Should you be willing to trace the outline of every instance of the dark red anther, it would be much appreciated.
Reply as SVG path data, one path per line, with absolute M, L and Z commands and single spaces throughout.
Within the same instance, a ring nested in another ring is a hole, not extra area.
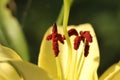
M 53 42 L 52 44 L 55 57 L 57 57 L 59 53 L 58 42 Z
M 52 46 L 54 53 L 55 57 L 57 57 L 59 53 L 59 48 L 58 41 L 59 41 L 64 44 L 64 42 L 63 38 L 61 34 L 58 34 L 57 30 L 57 26 L 56 23 L 53 24 L 52 33 L 47 36 L 46 39 L 48 40 L 52 40 Z
M 89 31 L 81 31 L 80 34 L 84 42 L 84 40 L 86 40 L 85 49 L 84 56 L 87 57 L 89 53 L 89 43 L 93 42 L 92 41 L 92 37 Z
M 80 36 L 76 36 L 74 40 L 74 49 L 77 50 L 78 49 L 80 44 L 81 38 Z
M 76 35 L 74 36 L 78 36 L 78 32 L 74 29 L 73 28 L 68 31 L 69 36 Z
M 57 33 L 57 27 L 56 23 L 53 24 L 52 33 Z
M 47 40 L 51 40 L 52 39 L 52 35 L 51 34 L 46 37 Z
M 70 38 L 72 35 L 78 36 L 78 32 L 73 28 L 69 30 L 68 29 L 68 34 Z M 63 36 L 64 41 L 65 40 L 65 36 Z
M 60 42 L 64 44 L 64 40 L 61 34 L 58 34 L 57 37 Z
M 84 49 L 85 53 L 84 51 L 84 56 L 87 57 L 89 52 L 89 45 L 85 45 L 85 51 Z
M 92 42 L 92 37 L 89 31 L 83 31 L 85 32 L 81 31 L 80 30 L 80 35 L 84 38 L 85 38 L 88 43 L 91 42 Z

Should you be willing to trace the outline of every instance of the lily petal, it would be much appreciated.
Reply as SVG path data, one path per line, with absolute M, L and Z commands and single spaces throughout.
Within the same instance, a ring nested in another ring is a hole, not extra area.
M 53 75 L 50 77 L 53 77 L 57 79 L 57 71 L 55 59 L 54 54 L 53 56 L 54 53 L 52 49 L 52 47 L 51 43 L 52 45 L 51 41 L 47 41 L 46 38 L 47 35 L 50 34 L 51 34 L 52 28 L 49 28 L 47 32 L 46 32 L 41 44 L 39 56 L 38 62 L 38 66 L 45 70 L 47 72 L 49 73 L 47 74 Z
M 9 64 L 8 62 L 0 61 L 0 80 L 22 80 L 21 77 L 17 72 L 14 67 Z
M 100 80 L 119 80 L 120 78 L 120 60 L 118 63 L 114 64 L 106 70 L 103 74 L 99 79 Z
M 33 64 L 27 62 L 19 61 L 2 61 L 4 62 L 0 62 L 0 80 L 2 79 L 3 80 L 3 79 L 6 80 L 52 80 L 47 74 L 44 70 L 41 69 L 37 66 Z
M 4 46 L 0 45 L 0 61 L 11 60 L 22 60 L 18 54 L 16 52 L 9 48 Z
M 88 56 L 85 58 L 85 61 L 83 66 L 82 73 L 80 77 L 80 80 L 98 80 L 97 71 L 99 64 L 99 58 L 100 60 L 99 55 L 99 49 L 97 40 L 96 35 L 92 26 L 93 25 L 87 24 L 82 24 L 84 25 L 79 25 L 77 29 L 77 30 L 82 31 L 90 31 L 91 36 L 92 34 L 93 41 L 94 42 L 90 43 L 90 47 Z M 79 50 L 78 52 L 80 52 Z
M 90 31 L 90 32 L 93 37 L 93 43 L 90 44 L 91 47 L 89 48 L 91 48 L 89 52 L 89 54 L 84 63 L 84 64 L 81 77 L 79 78 L 82 80 L 93 80 L 93 78 L 97 78 L 97 70 L 99 63 L 99 50 L 97 42 L 95 33 L 91 25 L 89 24 L 81 24 L 83 25 L 75 26 L 70 26 L 69 25 L 68 30 L 72 28 L 74 28 L 79 31 Z M 57 78 L 57 72 L 55 59 L 53 50 L 52 49 L 52 45 L 51 41 L 47 41 L 46 39 L 47 35 L 51 34 L 52 28 L 49 28 L 47 32 L 46 32 L 44 37 L 42 41 L 41 47 L 40 48 L 40 52 L 39 56 L 38 65 L 50 74 L 52 77 Z M 74 59 L 74 53 L 72 54 L 69 54 L 68 47 L 66 43 L 66 42 L 63 44 L 59 43 L 59 50 L 60 48 L 59 56 L 63 71 L 63 75 L 64 74 L 66 73 L 66 69 L 67 63 L 68 55 L 72 55 Z M 63 30 L 61 26 L 56 27 L 58 28 L 58 33 L 63 34 Z M 73 46 L 73 39 L 75 38 L 71 37 L 70 39 L 72 44 L 72 48 Z M 81 51 L 80 52 L 80 48 L 78 51 L 79 55 Z M 74 48 L 73 51 L 73 52 L 75 52 Z M 74 74 L 73 72 L 72 74 Z
M 33 64 L 23 61 L 22 60 L 16 52 L 9 48 L 4 46 L 0 45 L 0 80 L 52 80 L 45 71 L 40 68 L 37 66 Z

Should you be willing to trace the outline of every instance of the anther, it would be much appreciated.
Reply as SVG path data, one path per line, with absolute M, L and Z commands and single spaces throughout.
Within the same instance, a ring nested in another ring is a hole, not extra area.
M 80 46 L 81 39 L 84 42 L 85 41 L 85 49 L 84 49 L 84 55 L 86 57 L 88 56 L 88 53 L 89 53 L 89 43 L 91 43 L 92 42 L 92 37 L 89 31 L 80 31 L 80 36 L 79 35 L 76 35 L 75 39 L 74 39 L 74 48 L 75 50 L 78 50 L 79 46 Z M 86 40 L 86 41 L 85 40 Z
M 64 42 L 63 38 L 61 34 L 58 34 L 57 30 L 57 26 L 55 22 L 53 25 L 52 32 L 52 33 L 47 36 L 46 39 L 47 40 L 52 40 L 52 46 L 54 53 L 55 57 L 57 57 L 59 53 L 59 48 L 58 41 L 60 41 L 63 45 L 64 43 Z
M 89 45 L 86 45 L 85 48 L 84 56 L 87 57 L 89 52 Z
M 85 38 L 87 42 L 92 42 L 92 37 L 89 31 L 83 31 L 85 32 L 81 31 L 80 30 L 80 35 L 84 38 Z
M 74 49 L 77 50 L 78 49 L 80 44 L 81 38 L 80 36 L 76 36 L 74 40 Z
M 76 35 L 74 36 L 78 36 L 78 32 L 74 29 L 70 29 L 68 32 L 69 36 Z
M 69 30 L 68 29 L 68 34 L 70 38 L 72 35 L 78 36 L 78 32 L 73 28 Z M 63 36 L 64 41 L 65 40 L 65 36 Z
M 89 53 L 89 43 L 93 42 L 92 41 L 92 37 L 89 31 L 83 31 L 85 32 L 81 31 L 80 30 L 80 34 L 84 42 L 85 39 L 86 41 L 84 53 L 84 56 L 87 57 Z

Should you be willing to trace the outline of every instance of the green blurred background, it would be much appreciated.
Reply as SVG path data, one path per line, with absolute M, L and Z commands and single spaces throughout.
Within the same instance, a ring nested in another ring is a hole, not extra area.
M 120 51 L 119 53 L 120 47 L 120 0 L 74 0 L 73 4 L 72 5 L 69 20 L 69 24 L 76 25 L 84 23 L 90 23 L 92 24 L 94 28 L 98 39 L 100 50 L 100 58 L 101 56 L 100 62 L 100 66 L 98 72 L 100 76 L 108 67 L 114 63 L 119 61 L 120 59 Z M 63 0 L 14 0 L 16 5 L 16 7 L 17 8 L 13 9 L 13 14 L 19 21 L 19 22 L 21 25 L 28 43 L 29 48 L 31 57 L 31 62 L 36 63 L 37 63 L 38 53 L 39 53 L 39 49 L 41 42 L 41 41 L 46 30 L 51 26 L 53 22 L 55 22 L 57 18 L 61 7 L 63 2 L 61 1 Z

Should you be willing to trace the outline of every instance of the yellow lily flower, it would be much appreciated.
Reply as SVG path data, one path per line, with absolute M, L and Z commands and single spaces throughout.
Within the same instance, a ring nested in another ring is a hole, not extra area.
M 98 80 L 97 74 L 97 70 L 99 63 L 99 50 L 96 38 L 96 36 L 93 29 L 90 24 L 84 24 L 77 26 L 73 26 L 73 25 L 68 27 L 68 30 L 73 28 L 77 30 L 78 32 L 81 31 L 90 31 L 91 35 L 92 35 L 93 41 L 90 45 L 89 53 L 87 57 L 84 57 L 84 51 L 83 53 L 85 47 L 84 43 L 81 42 L 79 49 L 77 51 L 73 48 L 74 46 L 72 43 L 72 50 L 71 54 L 68 50 L 69 46 L 68 47 L 66 41 L 62 44 L 58 42 L 59 48 L 59 53 L 58 57 L 56 57 L 54 56 L 54 52 L 52 48 L 52 41 L 47 41 L 46 39 L 47 35 L 51 34 L 52 28 L 52 27 L 47 31 L 43 39 L 42 44 L 40 48 L 40 52 L 38 64 L 39 66 L 40 67 L 50 74 L 53 78 L 58 79 L 60 76 L 61 78 L 59 79 L 66 80 L 64 79 L 73 80 Z M 58 26 L 58 32 L 62 34 L 64 34 L 61 26 Z M 71 43 L 75 42 L 74 41 L 75 36 L 71 36 L 70 39 Z M 69 60 L 68 57 L 68 56 L 71 56 Z M 67 73 L 67 70 L 69 70 L 69 73 Z M 70 60 L 70 65 L 69 63 Z M 79 69 L 81 68 L 82 70 Z
M 85 42 L 81 42 L 79 49 L 76 52 L 73 47 L 74 45 L 72 44 L 72 52 L 73 50 L 72 54 L 69 53 L 68 48 L 69 48 L 66 43 L 66 39 L 64 43 L 65 44 L 58 43 L 59 45 L 59 53 L 57 57 L 54 55 L 54 51 L 53 51 L 51 41 L 47 41 L 46 38 L 49 35 L 47 34 L 51 34 L 51 28 L 47 31 L 43 39 L 42 44 L 40 48 L 40 53 L 38 62 L 38 66 L 22 60 L 16 52 L 9 48 L 0 45 L 0 80 L 60 80 L 58 79 L 65 80 L 98 80 L 97 71 L 97 69 L 99 65 L 99 50 L 95 34 L 93 29 L 90 24 L 83 24 L 76 27 L 74 26 L 70 26 L 69 25 L 68 30 L 72 28 L 76 29 L 78 31 L 85 31 L 89 30 L 91 34 L 93 40 L 91 44 L 90 42 L 90 47 L 88 56 L 86 57 L 84 57 L 84 55 L 82 51 L 84 51 L 85 46 Z M 105 72 L 100 78 L 100 80 L 118 80 L 120 77 L 119 78 L 120 70 L 120 62 L 114 65 Z M 63 34 L 62 29 L 62 27 L 58 26 L 58 32 L 62 34 Z M 72 43 L 74 38 L 75 38 L 75 36 L 71 36 L 70 39 L 71 43 Z M 68 59 L 69 54 L 70 55 L 72 56 L 71 59 Z M 80 62 L 78 68 L 77 66 L 78 62 Z M 71 60 L 69 65 L 68 66 L 69 60 Z M 67 73 L 67 70 L 69 70 L 69 73 Z M 81 55 L 82 55 L 82 57 L 78 57 Z M 68 74 L 68 76 L 65 75 Z
M 64 0 L 65 5 L 64 14 L 63 27 L 64 29 L 60 26 L 53 25 L 46 33 L 43 39 L 42 44 L 40 48 L 39 60 L 38 61 L 38 66 L 22 60 L 16 52 L 9 48 L 0 45 L 0 80 L 98 80 L 97 71 L 99 64 L 99 50 L 95 33 L 91 25 L 89 24 L 84 24 L 76 26 L 73 25 L 68 27 L 68 34 L 66 30 L 69 14 L 70 6 L 69 0 Z M 100 78 L 100 80 L 118 80 L 120 77 L 119 78 L 120 70 L 120 61 L 119 63 L 114 65 L 105 72 Z M 7 1 L 9 0 L 5 0 L 5 3 L 9 2 Z M 48 40 L 52 40 L 53 41 L 48 41 Z M 4 12 L 7 13 L 7 12 L 8 11 Z M 57 30 L 58 27 L 58 32 Z M 46 39 L 47 37 L 47 41 Z

